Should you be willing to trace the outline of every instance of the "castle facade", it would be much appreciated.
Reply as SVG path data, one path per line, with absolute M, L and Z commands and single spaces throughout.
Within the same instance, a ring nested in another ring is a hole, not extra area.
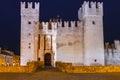
M 20 50 L 21 58 L 21 65 L 23 66 L 27 65 L 27 62 L 34 61 L 44 61 L 45 65 L 50 65 L 55 66 L 55 62 L 58 61 L 70 63 L 72 63 L 73 66 L 78 66 L 83 65 L 87 66 L 94 65 L 105 65 L 104 42 L 103 35 L 103 3 L 97 2 L 99 3 L 94 2 L 88 3 L 90 2 L 84 2 L 82 6 L 78 11 L 78 21 L 64 21 L 60 20 L 45 22 L 41 22 L 39 21 L 40 15 L 40 7 L 38 2 L 32 3 L 33 2 L 24 3 L 26 2 L 21 2 L 21 46 Z M 26 5 L 27 3 L 27 7 L 25 7 Z M 34 8 L 33 6 L 34 3 Z

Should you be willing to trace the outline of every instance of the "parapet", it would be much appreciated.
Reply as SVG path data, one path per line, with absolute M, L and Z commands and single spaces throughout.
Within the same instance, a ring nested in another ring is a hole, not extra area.
M 87 3 L 85 0 L 82 6 L 78 11 L 79 20 L 83 19 L 82 18 L 82 16 L 87 15 L 102 15 L 103 17 L 103 2 L 97 2 L 99 3 L 94 2 L 90 2 L 89 4 L 89 0 Z
M 48 22 L 42 22 L 43 31 L 44 30 L 48 30 Z
M 58 27 L 62 27 L 62 21 L 58 21 L 60 22 L 56 22 L 58 23 Z
M 82 22 L 80 21 L 65 21 L 61 22 L 63 21 L 57 22 L 52 22 L 52 21 L 49 23 L 57 25 L 59 27 L 79 27 L 80 26 Z M 42 22 L 42 24 L 43 26 L 48 25 L 49 22 Z
M 57 23 L 55 22 L 51 22 L 51 25 L 56 31 L 57 27 Z
M 69 27 L 69 22 L 68 21 L 64 21 L 64 27 Z
M 117 49 L 117 51 L 120 47 L 120 41 L 118 40 L 114 40 L 115 49 Z
M 64 22 L 61 21 L 56 23 L 59 25 L 58 26 L 58 28 L 61 27 L 81 27 L 82 26 L 82 22 L 80 21 L 62 21 Z
M 106 44 L 105 42 L 105 49 L 108 51 L 110 48 L 112 51 L 112 53 L 120 53 L 120 41 L 118 40 L 114 40 L 114 44 L 112 44 L 112 45 L 107 42 Z
M 31 9 L 39 9 L 39 5 L 40 7 L 39 2 L 33 2 L 35 3 L 31 2 L 20 2 L 21 4 L 21 9 L 28 9 L 26 8 Z
M 51 30 L 58 30 L 56 29 L 61 30 L 78 30 L 82 28 L 82 26 L 83 26 L 81 21 L 65 21 L 61 22 L 63 21 L 56 22 L 52 21 L 50 22 L 40 22 L 39 25 L 41 24 L 43 30 L 49 30 L 48 27 L 51 26 Z M 37 23 L 36 26 L 38 26 Z

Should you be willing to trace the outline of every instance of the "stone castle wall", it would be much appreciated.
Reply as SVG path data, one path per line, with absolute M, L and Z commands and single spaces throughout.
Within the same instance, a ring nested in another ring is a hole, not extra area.
M 77 24 L 77 26 L 75 26 L 75 22 L 73 21 L 72 23 L 72 20 L 70 25 L 69 26 L 69 22 L 64 22 L 64 27 L 60 26 L 58 27 L 57 34 L 56 42 L 57 44 L 57 61 L 67 62 L 71 62 L 75 65 L 82 65 L 83 63 L 83 26 L 82 22 L 76 22 Z
M 6 55 L 2 54 L 0 54 L 0 65 L 12 65 L 13 63 L 13 56 Z
M 39 19 L 39 3 L 35 3 L 34 7 L 32 7 L 33 3 L 26 3 L 28 4 L 26 8 L 25 6 L 26 6 L 25 2 L 21 2 L 21 65 L 26 65 L 27 62 L 32 61 L 37 61 L 38 59 L 44 61 L 44 59 L 46 52 L 50 53 L 51 54 L 50 52 L 52 52 L 51 58 L 52 64 L 56 61 L 68 62 L 72 62 L 74 66 L 75 65 L 84 65 L 82 64 L 90 65 L 94 63 L 99 63 L 103 65 L 104 65 L 104 59 L 103 36 L 103 23 L 102 25 L 103 18 L 102 20 L 103 14 L 102 10 L 103 6 L 102 3 L 98 3 L 92 2 L 89 4 L 88 2 L 84 2 L 84 3 L 82 6 L 82 11 L 81 8 L 78 12 L 78 16 L 79 20 L 77 21 L 65 21 L 63 22 L 57 18 L 56 21 L 42 22 L 40 24 Z M 88 6 L 91 5 L 91 8 Z M 82 14 L 82 19 L 80 19 L 81 17 Z M 52 40 L 51 38 L 52 36 Z
M 73 73 L 101 73 L 114 72 L 120 72 L 120 66 L 72 66 L 72 63 L 67 63 L 57 62 L 56 64 L 56 68 L 62 71 L 62 72 Z
M 78 16 L 79 20 L 83 20 L 83 18 L 87 15 L 99 15 L 103 16 L 103 3 L 101 2 L 95 3 L 97 2 L 90 2 L 89 4 L 89 0 L 87 3 L 85 0 L 82 6 L 82 7 L 79 8 L 78 12 Z
M 34 72 L 38 69 L 43 69 L 44 67 L 44 63 L 42 62 L 29 62 L 28 61 L 27 66 L 16 66 L 18 65 L 14 66 L 4 66 L 0 65 L 0 72 L 9 72 L 22 73 L 29 73 Z
M 38 38 L 38 47 L 39 45 L 38 49 L 39 53 L 38 55 L 42 61 L 44 61 L 44 57 L 46 49 L 47 50 L 51 50 L 51 48 L 54 54 L 54 58 L 51 60 L 60 61 L 71 62 L 75 65 L 79 65 L 83 64 L 83 53 L 82 55 L 83 51 L 83 25 L 81 21 L 73 21 L 67 22 L 69 21 L 63 21 L 65 22 L 59 21 L 61 22 L 40 22 L 42 23 L 38 22 L 36 25 L 36 29 L 40 29 L 36 31 L 38 31 L 39 32 L 35 32 L 39 35 L 37 36 Z M 50 29 L 48 28 L 51 27 Z M 38 27 L 40 28 L 37 28 Z
M 84 65 L 89 66 L 93 64 L 98 64 L 105 65 L 104 62 L 104 41 L 103 37 L 104 39 L 103 34 L 103 10 L 102 12 L 103 8 L 102 10 L 103 6 L 102 3 L 90 2 L 92 3 L 86 2 L 84 2 L 82 6 L 78 12 L 78 18 L 84 22 L 83 25 L 84 23 L 84 40 L 83 38 L 84 42 Z
M 21 15 L 20 13 L 21 17 L 21 43 L 20 47 L 21 59 L 21 65 L 24 66 L 28 63 L 26 62 L 32 61 L 36 61 L 37 59 L 36 57 L 37 53 L 36 55 L 34 48 L 35 50 L 35 47 L 34 42 L 35 42 L 34 38 L 35 38 L 34 34 L 35 26 L 35 22 L 38 22 L 39 20 L 39 3 L 34 3 L 35 4 L 33 8 L 33 4 L 32 2 L 27 2 L 27 6 L 25 2 L 21 2 Z
M 111 45 L 108 43 L 105 44 L 105 59 L 106 65 L 120 65 L 120 41 L 119 40 L 115 40 L 114 42 L 115 43 Z

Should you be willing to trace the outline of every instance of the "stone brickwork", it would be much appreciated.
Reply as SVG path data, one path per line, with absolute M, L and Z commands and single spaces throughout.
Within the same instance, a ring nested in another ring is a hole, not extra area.
M 110 44 L 108 43 L 109 42 L 105 43 L 105 59 L 106 65 L 120 65 L 120 41 L 119 40 L 115 40 L 114 43 L 115 44 Z
M 1 55 L 0 58 L 0 66 L 4 65 L 1 63 L 5 62 L 3 61 L 4 59 Z
M 72 63 L 68 63 L 56 62 L 56 68 L 62 71 L 63 72 L 72 72 Z
M 0 72 L 21 72 L 28 73 L 29 71 L 27 66 L 22 67 L 20 66 L 14 66 L 16 67 L 12 66 L 0 66 Z
M 0 65 L 8 66 L 9 64 L 9 66 L 13 65 L 13 56 L 8 55 L 4 54 L 0 54 Z
M 100 73 L 113 72 L 120 72 L 120 66 L 74 66 L 72 69 L 72 73 Z
M 57 48 L 56 47 L 57 52 L 56 56 L 57 55 L 56 61 L 68 62 L 72 62 L 75 66 L 76 63 L 80 64 L 83 63 L 83 31 L 82 24 L 83 26 L 82 22 L 78 21 L 69 21 L 71 22 L 67 21 L 63 21 L 65 22 L 60 22 L 61 24 L 64 23 L 64 26 L 63 26 L 58 23 L 59 25 L 58 29 L 57 30 L 56 44 Z M 78 25 L 75 25 L 76 24 Z
M 120 66 L 72 66 L 72 64 L 71 63 L 67 63 L 57 62 L 56 64 L 56 68 L 62 71 L 62 72 L 73 73 L 101 73 L 114 72 L 120 72 Z
M 33 4 L 32 2 L 28 2 L 26 6 L 26 3 L 25 2 L 21 2 L 21 15 L 20 13 L 21 17 L 21 44 L 20 48 L 21 52 L 21 57 L 20 62 L 21 60 L 21 65 L 23 66 L 27 65 L 27 62 L 33 61 L 37 61 L 37 53 L 34 52 L 36 52 L 35 41 L 35 34 L 34 36 L 35 32 L 34 33 L 35 29 L 35 22 L 38 22 L 39 20 L 39 3 L 34 3 L 35 5 L 33 9 Z
M 20 66 L 20 56 L 14 56 L 13 59 L 13 66 Z
M 84 35 L 83 40 L 84 40 L 83 44 L 84 42 L 84 64 L 85 66 L 89 66 L 93 64 L 98 64 L 105 65 L 104 60 L 104 46 L 103 31 L 103 4 L 98 2 L 99 3 L 93 2 L 84 2 L 84 3 L 80 9 L 79 11 L 81 12 L 78 14 L 83 16 L 78 19 L 85 21 L 84 22 L 84 32 L 83 30 L 84 34 L 83 32 Z
M 0 66 L 20 66 L 20 57 L 18 56 L 11 56 L 3 57 L 7 55 L 3 55 L 1 56 L 0 54 Z
M 22 73 L 29 73 L 34 72 L 38 69 L 43 69 L 44 67 L 44 63 L 42 62 L 29 62 L 28 61 L 27 66 L 6 66 L 0 65 L 0 72 L 9 72 Z
M 30 62 L 27 64 L 28 72 L 35 72 L 39 67 L 39 69 L 43 69 L 44 67 L 44 62 Z
M 95 64 L 105 65 L 104 64 L 104 50 L 103 43 L 104 45 L 103 38 L 103 4 L 99 2 L 96 5 L 96 2 L 92 2 L 90 3 L 85 1 L 82 6 L 78 11 L 78 20 L 76 21 L 63 21 L 59 19 L 57 20 L 51 20 L 48 22 L 39 22 L 39 3 L 36 3 L 36 1 L 34 7 L 32 7 L 33 3 L 29 2 L 26 3 L 28 4 L 27 6 L 25 2 L 21 2 L 21 49 L 21 62 L 20 64 L 25 66 L 26 64 L 27 66 L 27 62 L 40 60 L 41 61 L 45 61 L 45 56 L 48 52 L 51 56 L 51 59 L 47 61 L 50 61 L 52 66 L 55 66 L 55 62 L 58 61 L 70 63 L 75 66 L 85 65 L 88 66 Z M 25 7 L 26 5 L 27 7 L 27 8 Z M 90 4 L 90 8 L 89 6 Z

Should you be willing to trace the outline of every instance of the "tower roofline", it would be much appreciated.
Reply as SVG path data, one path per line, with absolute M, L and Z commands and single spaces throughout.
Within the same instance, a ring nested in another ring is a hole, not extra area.
M 88 2 L 90 1 L 84 1 L 83 5 L 81 5 L 83 6 L 79 8 L 78 12 L 78 16 L 79 20 L 82 20 L 84 16 L 86 16 L 90 15 L 91 16 L 92 15 L 103 16 L 103 2 L 92 2 L 94 1 Z
M 20 3 L 21 5 L 21 9 L 39 9 L 40 5 L 40 2 L 29 2 L 21 1 Z

